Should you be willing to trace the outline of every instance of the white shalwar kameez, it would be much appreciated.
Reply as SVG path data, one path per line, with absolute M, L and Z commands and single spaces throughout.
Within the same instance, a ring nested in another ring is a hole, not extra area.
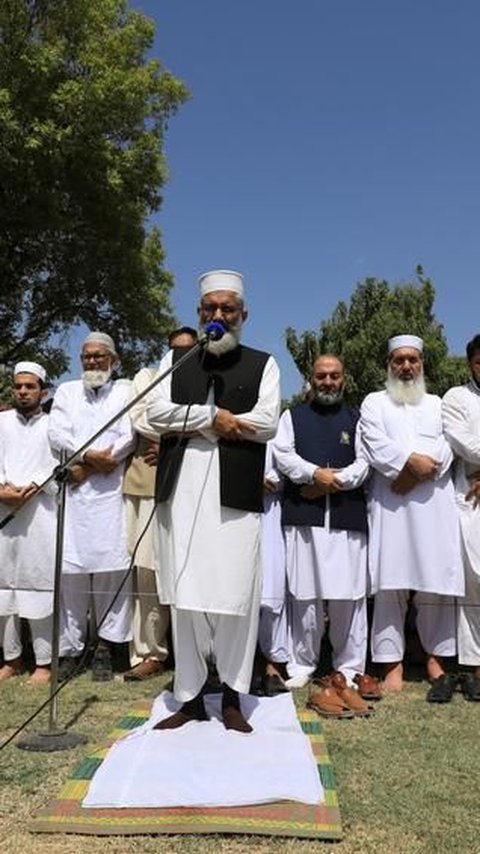
M 463 595 L 464 589 L 453 483 L 451 477 L 452 452 L 442 432 L 441 401 L 437 396 L 425 394 L 417 405 L 395 403 L 387 391 L 368 394 L 361 407 L 360 431 L 366 457 L 374 471 L 369 487 L 369 562 L 372 592 L 376 593 L 372 634 L 372 656 L 374 661 L 388 663 L 402 660 L 404 652 L 403 621 L 407 605 L 409 591 L 416 591 L 417 626 L 423 647 L 429 655 L 450 656 L 456 654 L 454 596 Z M 390 487 L 413 452 L 430 456 L 441 463 L 434 479 L 419 483 L 405 495 L 395 494 Z
M 341 670 L 350 683 L 356 673 L 363 673 L 365 668 L 367 628 L 366 602 L 367 564 L 366 536 L 363 532 L 333 529 L 330 523 L 330 501 L 326 495 L 324 526 L 285 526 L 287 575 L 290 598 L 288 607 L 289 655 L 288 674 L 293 678 L 312 675 L 318 663 L 321 642 L 325 629 L 325 602 L 328 602 L 329 633 L 333 651 L 332 662 L 335 670 Z M 294 430 L 291 415 L 287 409 L 281 416 L 273 448 L 274 458 L 280 471 L 295 484 L 311 484 L 314 472 L 319 466 L 303 458 L 296 452 Z M 360 444 L 357 436 L 355 461 L 335 474 L 345 491 L 357 488 L 365 481 L 369 470 L 368 464 L 360 453 Z
M 49 489 L 49 494 L 42 492 L 29 501 L 0 532 L 0 610 L 5 660 L 12 660 L 21 654 L 19 617 L 30 620 L 36 662 L 40 667 L 51 661 L 51 618 L 53 607 L 56 517 L 56 500 Z M 13 409 L 0 414 L 0 483 L 25 486 L 33 482 L 40 484 L 51 474 L 58 462 L 51 449 L 47 436 L 48 416 L 42 412 L 27 418 Z M 13 511 L 11 505 L 0 502 L 0 520 Z
M 153 533 L 155 527 L 154 498 L 156 469 L 147 465 L 138 455 L 138 448 L 126 470 L 123 487 L 125 503 L 128 551 L 134 558 L 134 612 L 132 625 L 133 637 L 130 647 L 130 663 L 133 668 L 146 659 L 166 660 L 168 656 L 167 634 L 170 623 L 170 608 L 160 603 L 157 590 L 157 575 L 155 571 Z M 151 428 L 146 420 L 146 395 L 130 408 L 130 416 L 133 427 L 144 439 L 159 443 L 159 434 Z M 140 370 L 133 379 L 131 385 L 131 397 L 135 397 L 147 388 L 155 378 L 157 371 L 148 367 Z
M 87 612 L 92 591 L 95 603 L 97 623 L 108 613 L 99 630 L 99 637 L 116 643 L 131 640 L 131 579 L 127 581 L 112 608 L 108 610 L 130 561 L 127 549 L 122 484 L 124 465 L 120 464 L 112 473 L 92 473 L 81 485 L 68 488 L 66 505 L 62 584 L 63 588 L 62 629 L 60 644 L 60 654 L 79 656 L 84 646 Z M 124 380 L 110 381 L 95 391 L 86 387 L 82 380 L 65 382 L 57 390 L 50 415 L 49 437 L 53 447 L 71 454 L 79 448 L 130 400 L 130 381 Z M 120 463 L 134 450 L 135 442 L 133 430 L 128 413 L 107 429 L 89 448 L 99 450 L 108 448 Z
M 458 652 L 459 664 L 480 667 L 480 506 L 475 506 L 474 502 L 465 499 L 470 487 L 469 477 L 480 470 L 480 389 L 472 380 L 467 385 L 450 389 L 443 398 L 442 409 L 445 434 L 456 456 L 455 475 L 456 500 L 459 514 L 466 588 L 465 597 L 459 599 L 458 620 Z
M 206 404 L 194 404 L 189 407 L 186 430 L 199 433 L 189 439 L 177 480 L 170 499 L 158 505 L 160 598 L 171 606 L 172 622 L 176 658 L 175 697 L 183 702 L 193 699 L 200 691 L 207 678 L 207 657 L 213 654 L 221 681 L 238 692 L 248 693 L 257 636 L 261 589 L 260 514 L 220 506 L 220 490 L 218 438 L 211 427 L 218 408 L 214 405 L 212 389 Z M 278 366 L 270 356 L 262 374 L 257 403 L 251 411 L 235 416 L 253 424 L 257 432 L 247 438 L 263 443 L 274 436 L 280 403 Z M 150 395 L 147 404 L 147 415 L 150 425 L 161 433 L 182 432 L 188 406 L 171 402 L 171 379 L 168 375 Z M 171 350 L 161 361 L 160 372 L 167 370 L 172 364 Z
M 286 609 L 286 567 L 285 540 L 281 522 L 283 480 L 274 463 L 272 451 L 272 440 L 266 446 L 265 479 L 276 486 L 275 493 L 265 489 L 264 496 L 264 512 L 262 518 L 261 543 L 262 565 L 262 591 L 259 630 L 259 645 L 268 662 L 286 663 L 288 658 L 287 620 Z

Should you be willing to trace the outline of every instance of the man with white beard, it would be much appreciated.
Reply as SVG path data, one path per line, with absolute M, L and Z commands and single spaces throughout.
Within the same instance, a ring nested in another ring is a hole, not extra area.
M 456 675 L 445 672 L 443 658 L 456 654 L 455 606 L 453 597 L 463 594 L 464 586 L 453 485 L 450 474 L 452 452 L 442 432 L 441 401 L 437 396 L 426 393 L 423 372 L 423 341 L 414 335 L 398 335 L 388 341 L 388 376 L 386 390 L 369 394 L 362 403 L 360 427 L 364 451 L 374 472 L 369 493 L 369 558 L 372 591 L 375 595 L 372 635 L 372 661 L 385 664 L 384 690 L 400 691 L 403 682 L 404 622 L 410 591 L 415 591 L 418 633 L 427 656 L 427 673 L 432 685 L 426 699 L 431 702 L 449 702 L 456 684 Z
M 445 434 L 456 456 L 455 473 L 456 498 L 459 512 L 466 587 L 465 598 L 458 600 L 458 653 L 459 665 L 463 668 L 470 668 L 459 675 L 462 691 L 467 700 L 480 701 L 480 483 L 480 335 L 476 335 L 467 345 L 466 352 L 471 378 L 467 384 L 449 389 L 443 398 L 442 407 Z
M 238 694 L 248 693 L 257 638 L 261 585 L 260 532 L 265 444 L 275 434 L 280 402 L 278 367 L 271 355 L 240 345 L 241 328 L 247 317 L 242 276 L 232 270 L 215 270 L 201 276 L 199 315 L 201 328 L 214 321 L 226 329 L 222 339 L 208 343 L 152 392 L 146 407 L 149 423 L 162 435 L 157 480 L 160 591 L 163 602 L 170 604 L 176 665 L 174 693 L 183 704 L 178 712 L 157 724 L 158 729 L 176 728 L 190 721 L 206 719 L 202 691 L 208 675 L 208 659 L 213 656 L 223 688 L 222 715 L 225 728 L 250 733 L 251 727 L 243 716 Z M 162 373 L 182 356 L 182 350 L 169 351 L 159 366 Z
M 128 413 L 115 423 L 88 447 L 81 460 L 72 466 L 66 504 L 63 562 L 60 655 L 66 659 L 60 675 L 66 677 L 73 661 L 82 654 L 87 634 L 87 617 L 91 595 L 94 602 L 97 625 L 102 621 L 98 634 L 100 639 L 92 665 L 92 678 L 98 682 L 113 678 L 112 664 L 120 661 L 119 645 L 132 639 L 131 585 L 130 578 L 111 605 L 130 562 L 127 550 L 122 483 L 125 461 L 135 446 L 133 429 Z M 112 372 L 119 362 L 113 339 L 105 333 L 93 331 L 84 339 L 81 354 L 83 369 L 82 379 L 61 383 L 55 395 L 50 416 L 49 437 L 53 448 L 71 455 L 91 437 L 127 403 L 130 397 L 130 382 L 125 380 L 112 381 Z

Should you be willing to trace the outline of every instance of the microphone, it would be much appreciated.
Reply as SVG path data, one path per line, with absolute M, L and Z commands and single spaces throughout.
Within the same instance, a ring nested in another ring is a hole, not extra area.
M 202 344 L 206 344 L 210 341 L 217 341 L 221 339 L 227 330 L 223 323 L 216 321 L 211 321 L 205 325 L 200 335 L 200 340 Z

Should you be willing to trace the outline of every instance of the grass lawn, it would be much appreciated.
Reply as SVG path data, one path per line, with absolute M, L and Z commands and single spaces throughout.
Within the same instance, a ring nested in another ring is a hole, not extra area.
M 178 852 L 206 854 L 214 849 L 219 854 L 242 852 L 282 852 L 299 854 L 329 849 L 339 854 L 350 852 L 405 852 L 411 854 L 418 852 L 480 852 L 480 703 L 467 703 L 459 693 L 446 707 L 425 704 L 426 682 L 409 682 L 402 695 L 382 699 L 372 720 L 324 721 L 325 732 L 337 782 L 345 840 L 335 843 L 242 836 L 105 837 L 31 834 L 25 829 L 32 812 L 54 798 L 74 767 L 88 748 L 84 745 L 70 751 L 47 754 L 19 750 L 14 743 L 0 753 L 0 851 L 4 854 L 47 852 L 67 854 L 97 854 L 145 852 Z M 89 736 L 89 745 L 103 742 L 116 720 L 138 700 L 154 697 L 168 681 L 167 675 L 140 685 L 119 683 L 93 684 L 86 673 L 68 686 L 59 696 L 59 723 Z M 27 687 L 24 677 L 18 677 L 0 686 L 1 741 L 48 695 L 46 689 Z M 32 733 L 47 728 L 48 717 L 46 713 L 29 728 Z M 300 705 L 305 700 L 305 690 L 294 697 Z

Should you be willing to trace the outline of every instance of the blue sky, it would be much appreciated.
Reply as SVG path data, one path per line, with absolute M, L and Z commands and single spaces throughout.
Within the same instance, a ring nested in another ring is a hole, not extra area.
M 225 267 L 239 270 L 245 274 L 250 314 L 244 341 L 274 353 L 281 365 L 284 397 L 297 391 L 301 380 L 283 341 L 285 328 L 316 329 L 341 299 L 348 300 L 358 282 L 370 275 L 396 282 L 410 280 L 419 262 L 436 285 L 435 315 L 444 325 L 451 352 L 463 353 L 465 341 L 479 330 L 480 218 L 480 3 L 476 0 L 263 0 L 134 0 L 132 4 L 154 18 L 157 26 L 154 54 L 191 89 L 192 98 L 171 121 L 165 144 L 170 174 L 161 211 L 155 218 L 163 232 L 168 268 L 176 275 L 173 304 L 181 322 L 195 324 L 196 277 L 207 269 Z

